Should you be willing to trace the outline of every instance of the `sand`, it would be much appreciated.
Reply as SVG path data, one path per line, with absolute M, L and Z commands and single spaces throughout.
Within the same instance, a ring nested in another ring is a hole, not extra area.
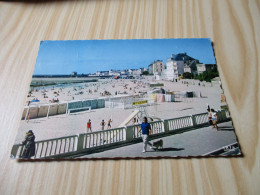
M 66 116 L 65 114 L 35 119 L 31 119 L 28 123 L 25 121 L 21 121 L 15 143 L 21 143 L 26 132 L 31 128 L 34 132 L 36 137 L 36 141 L 78 134 L 86 132 L 86 124 L 89 118 L 92 122 L 92 130 L 97 131 L 101 130 L 100 123 L 103 118 L 107 122 L 112 117 L 112 128 L 117 128 L 136 108 L 128 109 L 102 108 L 93 110 L 90 112 L 80 112 Z M 159 102 L 151 106 L 144 107 L 149 116 L 165 119 L 175 118 L 192 114 L 205 113 L 207 108 L 206 104 L 208 103 L 211 107 L 217 110 L 224 103 L 220 103 L 222 90 L 219 85 L 212 85 L 209 83 L 198 85 L 199 81 L 193 80 L 182 80 L 178 82 L 157 81 L 159 83 L 164 83 L 164 89 L 167 91 L 200 91 L 204 98 L 189 98 L 185 99 L 181 102 Z M 139 90 L 141 92 L 149 91 L 149 83 L 156 82 L 152 77 L 146 77 L 145 79 L 139 80 L 126 80 L 102 79 L 95 83 L 88 83 L 76 84 L 65 86 L 61 89 L 55 86 L 52 91 L 51 87 L 47 88 L 45 87 L 47 98 L 43 98 L 42 92 L 44 89 L 38 87 L 38 92 L 34 91 L 31 95 L 35 97 L 28 97 L 27 100 L 35 98 L 39 99 L 40 103 L 32 103 L 37 104 L 48 103 L 55 91 L 59 93 L 57 97 L 61 101 L 66 101 L 71 100 L 74 96 L 74 100 L 98 98 L 99 97 L 108 97 L 100 95 L 106 90 L 111 93 L 110 97 L 115 96 L 115 92 L 123 93 L 124 92 L 129 95 L 138 94 Z M 76 95 L 79 91 L 83 91 L 82 95 Z M 185 81 L 189 81 L 189 85 L 182 83 Z M 92 93 L 88 92 L 92 89 Z
M 135 95 L 141 92 L 146 92 L 149 88 L 148 84 L 150 79 L 137 80 L 131 80 L 121 79 L 117 80 L 113 79 L 101 79 L 97 82 L 83 83 L 74 84 L 62 85 L 58 87 L 54 86 L 44 87 L 34 87 L 31 92 L 31 96 L 27 98 L 26 105 L 28 105 L 28 101 L 31 101 L 37 99 L 41 102 L 31 102 L 31 104 L 44 104 L 48 103 L 53 100 L 57 100 L 57 98 L 60 102 L 67 101 L 76 100 L 89 99 L 93 99 L 101 97 L 110 97 L 123 94 L 126 95 Z

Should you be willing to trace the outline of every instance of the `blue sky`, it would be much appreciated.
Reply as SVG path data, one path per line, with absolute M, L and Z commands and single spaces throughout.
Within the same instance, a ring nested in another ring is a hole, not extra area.
M 62 41 L 42 41 L 39 50 L 34 72 L 34 75 L 43 74 L 70 74 L 75 71 L 79 74 L 85 74 L 103 70 L 117 69 L 142 68 L 140 67 L 148 68 L 148 65 L 155 60 L 163 60 L 166 64 L 166 60 L 173 54 L 182 53 L 186 52 L 190 56 L 201 61 L 201 63 L 211 64 L 215 64 L 215 59 L 210 39 L 202 38 L 204 39 L 152 39 L 118 40 L 84 40 Z

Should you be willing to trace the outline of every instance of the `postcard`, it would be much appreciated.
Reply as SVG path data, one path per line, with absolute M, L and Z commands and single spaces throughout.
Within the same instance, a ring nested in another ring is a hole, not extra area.
M 32 80 L 28 89 L 27 99 L 25 103 L 17 136 L 11 152 L 11 158 L 36 160 L 53 159 L 78 159 L 159 158 L 230 156 L 241 156 L 241 152 L 223 90 L 213 49 L 211 40 L 206 38 L 196 39 L 147 39 L 125 40 L 97 40 L 41 41 Z

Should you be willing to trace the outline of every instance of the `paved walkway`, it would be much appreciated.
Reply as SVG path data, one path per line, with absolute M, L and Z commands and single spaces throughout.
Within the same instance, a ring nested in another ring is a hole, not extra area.
M 210 127 L 206 127 L 182 133 L 161 138 L 163 141 L 164 145 L 163 149 L 155 151 L 153 149 L 149 149 L 146 153 L 142 153 L 143 148 L 143 144 L 142 142 L 114 149 L 92 154 L 86 155 L 80 158 L 99 158 L 132 157 L 130 158 L 139 157 L 154 157 L 161 156 L 166 157 L 168 156 L 173 157 L 182 156 L 180 157 L 194 156 L 198 156 L 212 151 L 233 143 L 237 141 L 235 133 L 231 122 L 226 122 L 219 124 L 220 129 L 217 132 L 215 128 Z M 150 142 L 156 141 L 160 139 L 155 139 Z

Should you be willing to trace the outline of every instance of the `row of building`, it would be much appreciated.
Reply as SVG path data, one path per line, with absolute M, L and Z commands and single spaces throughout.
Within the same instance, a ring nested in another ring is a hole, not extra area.
M 158 79 L 169 80 L 174 81 L 179 78 L 178 77 L 183 75 L 183 73 L 188 72 L 194 75 L 197 75 L 202 73 L 208 70 L 213 68 L 217 64 L 203 64 L 199 62 L 199 60 L 193 58 L 187 55 L 187 53 L 180 53 L 176 55 L 172 54 L 171 58 L 168 58 L 166 62 L 166 67 L 162 60 L 157 60 L 151 63 L 148 67 L 149 74 L 153 74 Z
M 194 75 L 197 75 L 215 67 L 217 65 L 215 64 L 206 64 L 200 63 L 198 59 L 195 59 L 191 57 L 185 53 L 181 53 L 174 55 L 174 54 L 169 58 L 167 59 L 166 64 L 166 66 L 162 60 L 157 60 L 151 63 L 148 67 L 148 69 L 143 68 L 135 69 L 114 70 L 112 69 L 108 71 L 96 71 L 96 73 L 92 74 L 88 74 L 87 76 L 109 77 L 132 78 L 137 78 L 141 76 L 145 71 L 148 71 L 148 73 L 154 75 L 156 79 L 161 80 L 159 79 L 166 80 L 174 81 L 176 80 L 186 72 L 188 72 Z M 76 72 L 72 72 L 72 76 L 78 76 Z
M 137 77 L 142 75 L 144 71 L 148 71 L 144 68 L 141 68 L 137 69 L 132 69 L 118 70 L 114 70 L 112 69 L 108 71 L 98 71 L 95 73 L 88 76 L 101 76 L 99 77 L 105 76 L 103 77 L 110 76 L 117 76 L 122 78 L 127 77 L 132 77 L 130 76 Z

